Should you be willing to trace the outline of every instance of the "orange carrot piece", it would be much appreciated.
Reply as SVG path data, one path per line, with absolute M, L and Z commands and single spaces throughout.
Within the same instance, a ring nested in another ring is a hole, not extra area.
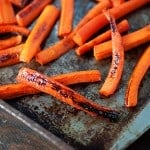
M 74 13 L 74 0 L 60 0 L 61 6 L 61 12 L 59 26 L 58 32 L 58 36 L 63 37 L 69 34 L 72 30 L 73 17 Z
M 129 80 L 129 81 L 126 92 L 125 101 L 125 106 L 128 107 L 133 107 L 137 105 L 138 99 L 137 101 L 138 96 L 138 92 L 139 86 L 141 82 L 149 67 L 150 61 L 150 45 L 145 51 L 139 60 L 133 71 Z
M 17 45 L 17 46 L 6 49 L 0 51 L 0 67 L 2 67 L 16 64 L 20 62 L 19 60 L 19 56 L 21 51 L 23 47 L 23 44 L 19 44 L 21 45 Z
M 96 82 L 101 80 L 101 75 L 99 71 L 97 70 L 88 70 L 86 71 L 80 71 L 74 72 L 63 74 L 52 76 L 50 78 L 55 80 L 65 85 L 70 85 L 79 83 Z M 14 98 L 27 95 L 35 94 L 40 93 L 40 91 L 34 88 L 22 83 L 16 83 L 14 84 L 1 85 L 0 88 L 0 99 L 5 99 L 5 100 Z
M 73 90 L 54 80 L 49 78 L 46 76 L 33 70 L 26 68 L 21 68 L 19 72 L 17 77 L 17 81 L 22 82 L 20 83 L 26 84 L 35 88 L 41 91 L 51 95 L 58 99 L 59 100 L 72 106 L 79 110 L 81 110 L 87 113 L 92 116 L 104 117 L 112 121 L 117 121 L 120 113 L 107 107 L 102 106 L 93 102 L 90 100 L 79 94 Z
M 36 54 L 39 50 L 39 48 L 44 39 L 46 38 L 50 31 L 53 27 L 56 20 L 59 14 L 59 10 L 53 5 L 47 5 L 44 9 L 42 13 L 37 21 L 30 34 L 26 41 L 23 49 L 20 55 L 20 61 L 26 62 L 30 62 L 31 60 Z M 50 21 L 49 19 L 50 17 Z
M 72 39 L 72 36 L 70 35 L 61 40 L 57 42 L 53 45 L 49 47 L 44 50 L 40 51 L 36 56 L 36 61 L 42 65 L 43 65 L 54 60 L 58 58 L 65 53 L 75 46 L 75 44 Z
M 27 4 L 29 0 L 9 0 L 10 2 L 17 6 L 22 8 Z
M 120 5 L 121 4 L 125 2 L 125 0 L 111 0 L 113 7 L 119 7 Z
M 22 42 L 22 36 L 18 35 L 18 36 L 11 37 L 7 39 L 1 40 L 0 41 L 0 50 L 8 48 L 19 44 Z
M 88 42 L 80 46 L 76 49 L 76 54 L 81 56 L 81 55 L 85 54 L 85 53 L 90 51 L 94 46 L 103 42 L 110 39 L 111 37 L 111 31 L 109 30 L 101 34 L 95 38 Z M 117 26 L 119 32 L 121 33 L 125 32 L 129 30 L 129 24 L 127 20 L 124 20 L 120 22 Z
M 11 32 L 14 33 L 18 33 L 22 35 L 27 36 L 30 34 L 30 30 L 26 28 L 17 26 L 18 25 L 1 25 L 0 28 L 0 34 L 3 33 L 7 33 Z
M 10 2 L 8 1 L 10 0 L 0 0 L 0 25 L 11 24 L 15 24 L 16 22 L 16 20 L 13 8 Z
M 108 21 L 104 15 L 105 14 L 100 14 L 98 15 L 92 19 L 78 30 L 73 37 L 73 39 L 76 44 L 81 45 L 85 43 L 89 38 L 103 27 L 108 24 Z M 133 11 L 139 8 L 148 3 L 148 0 L 141 0 L 143 1 L 135 0 L 132 0 L 125 2 L 118 7 L 113 7 L 115 8 L 110 9 L 110 13 L 116 18 L 114 19 L 117 19 L 124 16 Z
M 30 24 L 37 16 L 38 18 L 38 16 L 44 8 L 45 6 L 49 4 L 52 0 L 33 0 L 30 4 L 25 7 L 19 12 L 18 13 L 16 16 L 17 22 L 20 26 L 26 26 Z
M 124 48 L 125 51 L 131 50 L 131 49 L 136 47 L 149 41 L 150 41 L 150 25 L 148 25 L 136 31 L 122 37 Z M 94 56 L 96 60 L 100 60 L 108 57 L 111 56 L 112 52 L 111 50 L 112 46 L 112 42 L 111 40 L 106 42 L 105 42 L 101 44 L 94 46 Z

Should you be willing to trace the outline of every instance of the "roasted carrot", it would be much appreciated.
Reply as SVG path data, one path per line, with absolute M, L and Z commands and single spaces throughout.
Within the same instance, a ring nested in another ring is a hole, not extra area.
M 21 10 L 20 11 L 16 16 L 17 22 L 20 26 L 26 26 L 28 25 L 39 15 L 46 5 L 47 5 L 53 0 L 33 0 L 32 2 Z
M 0 67 L 2 67 L 16 64 L 20 62 L 19 60 L 19 56 L 21 51 L 23 47 L 23 44 L 19 44 L 21 45 L 17 45 L 17 46 L 6 49 L 0 51 Z
M 72 36 L 70 35 L 61 40 L 57 42 L 53 45 L 49 47 L 44 50 L 40 51 L 36 56 L 36 61 L 42 65 L 43 65 L 56 59 L 68 51 L 75 46 L 75 44 L 72 39 Z
M 28 68 L 24 68 L 20 69 L 18 74 L 17 77 L 17 81 L 22 82 L 20 83 L 26 84 L 35 88 L 41 91 L 51 95 L 58 99 L 59 100 L 72 106 L 79 110 L 81 110 L 87 113 L 92 116 L 97 116 L 107 118 L 113 121 L 117 121 L 119 116 L 119 112 L 116 111 L 106 107 L 100 105 L 95 103 L 90 100 L 79 94 L 73 90 L 62 84 L 52 79 L 51 79 L 44 75 Z
M 111 0 L 113 7 L 119 7 L 120 5 L 121 4 L 125 2 L 125 0 Z
M 52 28 L 59 14 L 59 10 L 53 5 L 47 5 L 44 9 L 42 13 L 37 21 L 30 34 L 26 41 L 22 51 L 20 55 L 20 61 L 26 62 L 30 62 L 31 60 L 39 50 L 39 48 L 42 42 L 47 36 Z
M 125 51 L 131 50 L 131 49 L 147 42 L 150 41 L 150 25 L 148 25 L 136 31 L 122 37 L 124 48 Z M 108 58 L 106 57 L 111 56 L 112 52 L 111 49 L 112 45 L 112 41 L 109 41 L 105 42 L 96 46 L 94 46 L 94 55 L 96 59 L 96 60 L 100 60 L 104 58 Z
M 103 27 L 108 24 L 108 21 L 104 15 L 105 14 L 100 14 L 96 16 L 88 22 L 77 31 L 73 37 L 74 42 L 79 45 L 81 45 L 85 43 L 89 38 Z M 124 16 L 129 13 L 139 8 L 148 3 L 148 0 L 141 0 L 143 1 L 135 0 L 132 0 L 125 2 L 118 7 L 113 7 L 115 8 L 110 9 L 110 13 L 116 18 L 114 19 L 117 19 Z
M 94 82 L 102 80 L 101 79 L 101 75 L 99 71 L 97 70 L 88 70 L 86 71 L 80 71 L 68 73 L 52 76 L 50 78 L 55 80 L 65 85 L 68 85 L 80 83 Z M 36 94 L 40 92 L 40 91 L 34 88 L 22 83 L 14 83 L 16 84 L 12 84 L 2 85 L 0 87 L 0 98 L 5 100 L 14 98 L 27 95 Z
M 10 0 L 0 0 L 0 25 L 11 24 L 15 24 L 16 22 L 16 20 L 13 8 L 10 2 L 8 1 Z
M 22 8 L 27 4 L 29 0 L 9 0 L 10 2 L 17 6 Z
M 150 63 L 150 45 L 145 51 L 139 60 L 133 71 L 129 80 L 129 81 L 126 92 L 125 101 L 125 105 L 128 107 L 133 107 L 137 105 L 138 99 L 137 101 L 138 97 L 138 92 L 139 86 L 141 82 L 149 67 Z
M 10 47 L 15 46 L 21 43 L 22 41 L 22 36 L 18 35 L 18 36 L 11 37 L 7 39 L 1 40 L 0 41 L 0 50 L 5 49 Z
M 78 55 L 82 55 L 91 50 L 94 46 L 103 42 L 110 39 L 111 37 L 111 31 L 109 30 L 101 34 L 95 38 L 88 42 L 80 46 L 76 49 L 76 54 Z M 117 26 L 119 32 L 121 33 L 125 32 L 129 30 L 129 24 L 127 20 L 124 20 L 120 22 Z
M 18 25 L 1 25 L 0 28 L 0 34 L 3 33 L 10 33 L 8 32 L 16 33 L 26 36 L 28 36 L 30 32 L 30 30 L 26 28 L 17 26 Z
M 61 6 L 61 12 L 59 26 L 58 32 L 58 36 L 63 37 L 69 34 L 72 30 L 73 19 L 74 11 L 74 0 L 60 0 Z

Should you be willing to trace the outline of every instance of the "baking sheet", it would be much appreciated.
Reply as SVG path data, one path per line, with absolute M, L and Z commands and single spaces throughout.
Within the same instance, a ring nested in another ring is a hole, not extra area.
M 105 105 L 123 112 L 121 120 L 117 123 L 112 123 L 107 121 L 103 119 L 95 118 L 91 117 L 83 112 L 75 110 L 75 109 L 65 104 L 60 102 L 54 98 L 50 96 L 45 94 L 41 94 L 29 96 L 18 98 L 8 102 L 12 106 L 16 108 L 23 113 L 37 122 L 49 131 L 57 136 L 70 145 L 77 149 L 109 149 L 114 146 L 118 146 L 117 142 L 118 142 L 120 137 L 126 133 L 128 134 L 128 128 L 134 124 L 136 126 L 136 120 L 141 113 L 147 107 L 149 107 L 150 91 L 149 93 L 150 77 L 149 71 L 144 78 L 141 84 L 139 94 L 139 99 L 138 106 L 134 109 L 128 109 L 124 107 L 124 96 L 127 82 L 134 67 L 136 63 L 141 55 L 143 51 L 148 45 L 147 43 L 131 51 L 126 53 L 125 58 L 125 64 L 123 76 L 120 84 L 119 88 L 115 94 L 109 98 L 101 98 L 98 93 L 99 88 L 101 87 L 105 79 L 109 69 L 111 62 L 111 57 L 101 61 L 97 61 L 93 58 L 92 53 L 88 53 L 88 54 L 82 57 L 76 56 L 74 49 L 71 50 L 67 53 L 58 59 L 46 65 L 42 66 L 33 61 L 29 64 L 23 63 L 10 67 L 0 68 L 0 78 L 1 84 L 10 83 L 15 82 L 15 78 L 17 74 L 19 69 L 23 66 L 29 67 L 37 70 L 49 76 L 69 72 L 82 70 L 97 69 L 101 71 L 102 77 L 102 81 L 97 83 L 83 84 L 71 86 L 72 88 L 88 98 L 98 103 Z M 150 22 L 150 8 L 146 6 L 130 14 L 126 17 L 129 21 L 131 27 L 129 32 L 136 30 L 144 26 Z M 75 0 L 75 10 L 74 27 L 82 17 L 94 4 L 94 2 L 90 0 Z M 58 40 L 57 36 L 58 22 L 57 22 L 53 30 L 43 46 L 46 47 L 54 43 Z M 139 129 L 134 132 L 130 131 L 132 134 L 132 138 L 131 142 L 137 139 L 144 131 L 150 127 L 150 123 L 148 120 L 144 128 L 139 126 Z M 130 143 L 126 138 L 125 141 L 119 144 L 120 148 L 124 148 Z M 54 3 L 56 6 L 60 7 L 59 0 L 55 0 Z M 146 109 L 146 114 L 149 114 L 150 109 Z

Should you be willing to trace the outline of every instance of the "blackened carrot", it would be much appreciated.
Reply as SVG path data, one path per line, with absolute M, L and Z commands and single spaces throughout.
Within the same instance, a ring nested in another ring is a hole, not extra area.
M 30 34 L 30 30 L 26 28 L 17 26 L 18 25 L 1 25 L 0 28 L 0 34 L 3 33 L 9 33 L 9 32 L 13 33 L 17 33 L 22 35 L 27 36 Z
M 16 23 L 16 19 L 12 5 L 9 0 L 0 0 L 0 25 L 11 24 L 15 24 Z
M 111 37 L 111 31 L 109 30 L 101 34 L 95 38 L 88 42 L 80 46 L 76 49 L 76 54 L 78 55 L 82 55 L 91 50 L 94 46 L 103 42 L 110 39 Z M 121 33 L 125 32 L 129 30 L 129 24 L 127 20 L 124 20 L 120 22 L 117 26 L 119 32 Z
M 22 51 L 20 55 L 20 61 L 26 62 L 30 62 L 31 60 L 36 54 L 39 50 L 39 48 L 44 39 L 46 38 L 50 31 L 53 27 L 56 20 L 59 14 L 59 10 L 53 5 L 47 5 L 44 9 L 42 13 L 39 17 L 29 36 L 26 41 Z
M 58 32 L 58 36 L 63 37 L 69 34 L 72 30 L 73 19 L 74 11 L 74 0 L 60 0 L 61 6 L 61 12 L 59 26 Z
M 0 67 L 8 66 L 16 64 L 20 62 L 19 59 L 20 52 L 22 51 L 23 45 L 24 44 L 19 44 L 21 45 L 17 45 L 17 46 L 6 49 L 0 51 Z
M 85 43 L 89 38 L 102 28 L 109 23 L 108 22 L 108 21 L 104 15 L 105 14 L 100 14 L 96 16 L 83 26 L 77 31 L 73 37 L 74 42 L 79 45 L 81 45 Z M 114 19 L 119 19 L 119 18 L 124 16 L 133 11 L 139 8 L 148 3 L 148 0 L 132 0 L 125 2 L 118 7 L 113 7 L 115 8 L 110 9 L 111 14 L 116 18 Z
M 3 40 L 0 40 L 0 50 L 5 49 L 10 47 L 15 46 L 21 43 L 22 41 L 22 36 L 18 35 L 18 36 L 11 37 Z
M 101 76 L 99 71 L 97 70 L 88 70 L 86 71 L 80 71 L 68 73 L 52 76 L 50 78 L 55 80 L 65 85 L 77 84 L 81 83 L 94 82 L 99 81 L 101 80 Z M 0 99 L 5 99 L 5 100 L 14 98 L 27 95 L 36 94 L 40 92 L 40 91 L 34 88 L 22 83 L 16 83 L 14 84 L 1 85 L 0 88 Z
M 150 65 L 150 45 L 145 51 L 139 60 L 132 73 L 130 77 L 126 92 L 125 101 L 126 108 L 127 107 L 133 107 L 137 105 L 138 101 L 138 92 L 139 86 Z
M 22 8 L 27 4 L 29 0 L 9 0 L 10 2 L 17 6 Z
M 131 49 L 136 47 L 149 41 L 150 41 L 150 25 L 148 25 L 136 31 L 126 35 L 122 37 L 124 48 L 125 51 L 131 50 Z M 96 60 L 100 60 L 108 57 L 111 56 L 112 52 L 111 50 L 112 48 L 112 42 L 111 40 L 106 42 L 105 42 L 96 46 L 94 46 L 94 55 Z
M 106 118 L 112 121 L 117 121 L 119 117 L 119 112 L 118 112 L 107 107 L 102 106 L 93 102 L 90 100 L 79 94 L 73 90 L 54 80 L 49 78 L 46 76 L 34 70 L 32 70 L 28 68 L 21 68 L 17 76 L 17 81 L 26 84 L 35 88 L 41 91 L 51 95 L 58 99 L 59 100 L 72 106 L 79 110 L 81 110 L 87 113 L 92 116 L 97 116 Z
M 53 0 L 33 0 L 32 2 L 21 10 L 20 11 L 16 16 L 17 22 L 20 26 L 26 26 L 28 25 L 39 15 L 46 5 L 47 5 Z

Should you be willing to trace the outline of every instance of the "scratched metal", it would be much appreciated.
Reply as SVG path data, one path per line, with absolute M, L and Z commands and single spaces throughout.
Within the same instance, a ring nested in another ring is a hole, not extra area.
M 56 74 L 61 74 L 63 73 L 81 70 L 97 69 L 101 71 L 102 77 L 102 81 L 97 83 L 83 84 L 71 86 L 72 88 L 88 98 L 96 102 L 101 104 L 118 110 L 123 112 L 121 120 L 117 123 L 112 123 L 102 119 L 90 117 L 90 116 L 81 111 L 78 111 L 71 107 L 65 104 L 60 102 L 51 96 L 44 94 L 33 95 L 15 99 L 12 101 L 7 102 L 29 117 L 37 122 L 41 125 L 46 129 L 54 134 L 70 145 L 77 149 L 111 149 L 113 146 L 113 149 L 117 149 L 117 147 L 124 149 L 126 147 L 139 137 L 140 135 L 150 127 L 150 123 L 147 117 L 146 123 L 144 117 L 138 120 L 142 123 L 143 121 L 147 124 L 144 126 L 136 126 L 136 121 L 139 115 L 149 106 L 150 94 L 149 90 L 150 80 L 150 72 L 147 73 L 142 82 L 140 86 L 138 100 L 139 98 L 138 106 L 134 109 L 128 109 L 124 107 L 124 100 L 125 92 L 130 75 L 136 63 L 140 57 L 143 51 L 148 45 L 147 43 L 131 51 L 126 53 L 125 58 L 125 64 L 123 76 L 121 82 L 117 91 L 114 95 L 110 97 L 105 99 L 100 97 L 98 93 L 99 88 L 101 87 L 105 79 L 109 69 L 111 62 L 111 57 L 101 61 L 97 61 L 93 58 L 92 53 L 90 53 L 82 57 L 77 57 L 73 49 L 58 59 L 46 65 L 41 66 L 33 61 L 29 64 L 24 63 L 0 69 L 0 78 L 1 84 L 15 82 L 15 78 L 17 74 L 19 69 L 23 66 L 29 67 L 37 70 L 49 76 Z M 126 17 L 129 21 L 131 27 L 129 32 L 134 31 L 150 23 L 150 7 L 146 6 L 130 14 Z M 80 0 L 75 0 L 75 13 L 74 24 L 75 26 L 85 13 L 94 5 L 94 1 L 88 0 L 82 0 L 82 4 Z M 47 47 L 53 44 L 59 39 L 57 37 L 58 21 L 52 32 L 46 41 L 45 45 L 42 47 Z M 126 138 L 129 132 L 129 127 L 134 127 L 135 131 L 130 130 L 130 141 Z M 59 1 L 57 0 L 53 2 L 56 6 L 60 7 Z M 150 113 L 150 109 L 146 109 L 145 115 Z M 121 138 L 123 142 L 119 142 L 119 138 Z

